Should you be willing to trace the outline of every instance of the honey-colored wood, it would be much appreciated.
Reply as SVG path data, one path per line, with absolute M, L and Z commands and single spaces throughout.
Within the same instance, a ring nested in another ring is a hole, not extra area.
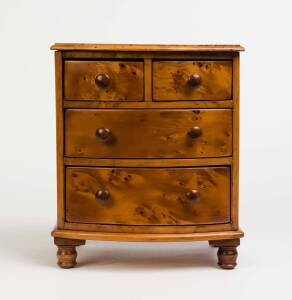
M 96 232 L 81 230 L 68 230 L 56 229 L 52 232 L 52 236 L 56 237 L 65 238 L 78 238 L 82 240 L 92 240 L 115 241 L 144 242 L 176 242 L 197 241 L 220 240 L 234 239 L 243 237 L 243 233 L 241 230 L 231 231 L 217 231 L 213 232 L 211 231 L 204 233 L 191 233 L 169 234 L 163 234 L 127 233 L 119 233 L 111 232 L 107 233 L 103 232 Z
M 67 168 L 66 175 L 66 221 L 71 222 L 109 224 L 148 225 L 183 225 L 225 223 L 230 222 L 230 169 L 226 167 L 213 167 L 215 168 L 166 169 L 104 168 Z M 107 194 L 107 198 L 96 197 L 98 193 Z M 196 189 L 197 197 L 191 197 Z
M 142 101 L 144 97 L 144 79 L 143 62 L 127 61 L 74 61 L 66 60 L 64 69 L 64 98 L 68 100 L 93 100 L 138 101 Z
M 212 52 L 208 51 L 202 52 L 193 52 L 187 51 L 177 52 L 163 51 L 165 52 L 151 51 L 144 52 L 138 51 L 128 51 L 130 52 L 122 51 L 87 51 L 69 50 L 67 51 L 62 51 L 64 59 L 69 60 L 101 60 L 101 59 L 105 60 L 109 59 L 114 60 L 126 59 L 124 60 L 139 59 L 172 60 L 210 60 L 233 59 L 234 52 Z
M 64 166 L 64 139 L 63 135 L 64 129 L 63 110 L 62 93 L 63 78 L 62 77 L 63 72 L 62 65 L 62 53 L 58 51 L 55 54 L 55 86 L 56 108 L 56 143 L 57 173 L 57 201 L 58 213 L 57 224 L 61 229 L 64 224 L 64 204 L 65 192 L 64 181 L 63 179 L 65 175 Z
M 65 100 L 63 104 L 65 108 L 86 108 L 91 109 L 95 108 L 100 109 L 124 109 L 128 108 L 135 109 L 133 108 L 142 109 L 166 109 L 164 108 L 172 109 L 197 108 L 201 109 L 206 108 L 233 108 L 233 100 L 205 101 L 181 101 L 173 102 L 175 101 L 168 102 L 170 101 L 153 102 L 148 99 L 147 101 L 143 102 L 135 102 L 131 101 L 127 102 L 121 101 L 67 101 Z
M 85 244 L 85 240 L 70 239 L 59 237 L 55 237 L 54 240 L 55 244 L 58 248 L 57 255 L 58 261 L 58 265 L 62 268 L 69 269 L 67 268 L 72 268 L 76 265 L 76 261 L 77 255 L 76 247 Z
M 123 233 L 137 233 L 160 234 L 172 234 L 195 233 L 201 233 L 221 231 L 230 231 L 237 230 L 232 223 L 213 224 L 193 225 L 169 225 L 165 226 L 159 225 L 137 225 L 139 226 L 131 225 L 123 225 L 105 224 L 85 223 L 81 223 L 65 222 L 63 229 L 74 230 L 79 230 L 104 232 L 108 233 L 112 232 Z
M 199 51 L 210 51 L 214 52 L 219 51 L 221 52 L 226 51 L 230 52 L 235 51 L 235 52 L 240 51 L 244 51 L 243 47 L 239 45 L 164 45 L 158 44 L 154 45 L 144 44 L 102 44 L 70 43 L 56 43 L 51 46 L 51 50 L 76 50 L 81 51 L 79 50 L 102 51 L 144 51 L 177 51 L 175 52 L 184 51 L 192 51 L 196 52 Z
M 232 165 L 232 157 L 213 158 L 209 158 L 185 159 L 132 159 L 98 159 L 94 158 L 90 159 L 86 158 L 77 158 L 65 157 L 63 162 L 67 165 L 76 166 L 96 166 L 103 167 L 101 166 L 122 167 L 180 167 L 205 166 Z
M 232 210 L 231 208 L 232 214 L 232 221 L 235 227 L 238 228 L 238 222 L 239 200 L 239 121 L 240 123 L 239 114 L 240 107 L 239 88 L 239 55 L 234 53 L 233 68 L 233 101 L 234 105 L 233 110 L 233 152 L 232 161 L 233 159 L 232 168 Z
M 239 51 L 245 50 L 239 45 L 113 45 L 88 44 L 55 44 L 51 49 L 58 50 L 55 55 L 56 77 L 57 157 L 57 188 L 58 214 L 57 227 L 52 234 L 58 247 L 58 264 L 65 269 L 76 265 L 76 246 L 84 244 L 86 240 L 143 241 L 156 242 L 206 240 L 210 245 L 218 247 L 218 263 L 221 268 L 232 269 L 236 264 L 237 253 L 236 249 L 243 234 L 238 225 L 239 123 Z
M 216 240 L 209 241 L 209 244 L 213 246 L 214 247 L 218 247 L 218 253 L 217 251 L 218 259 L 218 265 L 223 269 L 233 269 L 235 268 L 237 264 L 236 260 L 237 260 L 238 253 L 236 248 L 240 245 L 240 241 L 239 237 L 234 239 L 230 239 Z
M 65 155 L 69 157 L 104 158 L 181 158 L 214 157 L 230 156 L 232 153 L 232 110 L 168 110 L 86 110 L 70 109 L 66 111 L 66 129 L 65 133 L 66 147 Z M 110 130 L 112 137 L 109 141 L 102 141 L 96 138 L 96 131 L 101 128 L 106 128 Z M 194 126 L 199 126 L 203 134 L 196 138 L 191 138 L 188 134 L 188 130 Z
M 218 100 L 231 99 L 232 93 L 232 60 L 226 61 L 157 61 L 153 62 L 153 99 L 157 101 L 184 100 Z
M 152 59 L 146 58 L 144 61 L 144 76 L 145 80 L 144 87 L 145 101 L 149 102 L 150 101 L 152 100 Z

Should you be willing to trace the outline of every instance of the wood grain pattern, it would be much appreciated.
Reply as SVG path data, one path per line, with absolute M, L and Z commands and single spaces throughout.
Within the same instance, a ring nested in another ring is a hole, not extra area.
M 188 167 L 199 166 L 216 166 L 221 165 L 226 166 L 232 165 L 232 157 L 212 158 L 183 159 L 166 159 L 168 158 L 160 159 L 107 159 L 85 158 L 75 158 L 65 157 L 64 160 L 65 165 L 72 166 L 96 166 L 127 167 L 183 167 L 190 166 Z
M 144 241 L 154 242 L 187 241 L 203 240 L 218 248 L 218 263 L 221 268 L 231 269 L 236 266 L 238 240 L 244 236 L 238 225 L 239 151 L 239 52 L 244 50 L 240 45 L 150 45 L 54 44 L 51 49 L 58 50 L 55 54 L 56 80 L 57 156 L 57 179 L 58 216 L 57 227 L 52 233 L 58 248 L 58 264 L 64 268 L 75 267 L 77 254 L 75 247 L 84 244 L 85 240 Z
M 191 225 L 169 225 L 165 226 L 159 225 L 141 225 L 137 226 L 129 225 L 100 224 L 94 223 L 76 223 L 67 221 L 64 225 L 63 229 L 70 230 L 82 230 L 96 232 L 100 232 L 109 233 L 111 232 L 129 234 L 127 233 L 164 234 L 173 234 L 196 233 L 201 233 L 227 231 L 238 230 L 234 228 L 232 223 L 213 224 Z
M 148 102 L 152 101 L 152 59 L 145 58 L 144 61 L 144 77 L 145 81 L 144 86 L 144 98 L 146 102 Z
M 56 229 L 52 231 L 52 236 L 66 239 L 75 238 L 86 240 L 118 241 L 139 242 L 179 242 L 194 241 L 223 240 L 241 238 L 245 235 L 243 233 L 241 230 L 227 231 L 212 231 L 201 233 L 190 233 L 168 234 L 159 234 L 135 233 L 97 232 L 82 230 L 68 230 Z
M 184 225 L 218 223 L 226 223 L 230 221 L 230 169 L 226 167 L 203 168 L 165 169 L 105 168 L 74 168 L 68 167 L 66 173 L 66 220 L 70 222 L 109 224 L 150 225 Z M 96 194 L 102 190 L 107 191 L 110 195 L 109 199 L 97 199 Z M 193 200 L 187 194 L 192 190 L 198 190 L 199 197 Z
M 163 101 L 159 102 L 151 101 L 151 97 L 150 100 L 138 102 L 131 101 L 127 102 L 121 101 L 80 101 L 76 100 L 72 101 L 67 101 L 65 100 L 63 104 L 65 108 L 86 108 L 90 109 L 94 108 L 101 109 L 105 108 L 106 109 L 117 109 L 130 108 L 135 109 L 133 108 L 140 109 L 160 109 L 158 108 L 165 109 L 165 108 L 172 109 L 176 109 L 174 108 L 180 109 L 193 108 L 193 109 L 197 108 L 201 109 L 206 108 L 233 108 L 233 100 L 205 101 Z
M 74 50 L 61 51 L 64 59 L 73 60 L 92 60 L 123 59 L 129 60 L 134 59 L 144 59 L 167 60 L 204 60 L 233 59 L 233 54 L 238 52 L 225 51 L 221 52 L 201 51 L 197 52 L 181 51 L 182 52 L 168 51 L 161 52 L 157 51 L 150 51 L 146 52 L 138 51 L 128 51 L 130 52 L 122 51 L 92 51 L 86 50 L 82 51 Z
M 153 62 L 153 99 L 158 101 L 181 100 L 218 100 L 231 99 L 232 95 L 232 60 L 227 61 L 157 61 Z M 201 84 L 195 87 L 191 86 L 188 82 L 189 78 L 192 74 L 198 74 L 201 78 Z
M 230 52 L 237 51 L 242 51 L 245 49 L 239 45 L 176 45 L 146 44 L 99 44 L 77 43 L 56 43 L 51 46 L 51 50 L 76 50 L 80 51 L 80 50 L 103 51 L 146 51 L 144 52 L 151 51 L 178 51 L 176 52 L 183 51 L 213 51 L 211 52 L 221 51 L 219 52 L 226 51 Z
M 235 53 L 233 61 L 233 100 L 234 106 L 232 111 L 233 113 L 233 152 L 232 161 L 233 159 L 232 168 L 232 222 L 237 229 L 239 225 L 238 217 L 239 211 L 239 151 L 240 121 L 240 117 L 239 113 L 240 109 L 239 84 L 239 67 L 240 69 L 239 62 L 239 55 Z
M 66 146 L 66 156 L 71 157 L 104 158 L 181 158 L 214 157 L 230 156 L 232 152 L 232 111 L 230 110 L 157 110 L 86 110 L 70 109 L 66 111 L 66 130 L 65 134 Z M 113 137 L 111 141 L 107 142 L 103 142 L 96 138 L 96 130 L 99 128 L 108 128 L 111 132 Z M 194 126 L 199 126 L 202 131 L 202 136 L 194 139 L 190 138 L 187 133 L 189 129 Z
M 64 134 L 63 136 L 64 128 L 64 121 L 63 116 L 64 116 L 62 93 L 63 78 L 62 53 L 58 51 L 55 54 L 55 87 L 56 109 L 56 147 L 57 169 L 57 208 L 58 212 L 57 223 L 60 228 L 64 226 L 64 212 L 65 192 L 64 181 L 63 179 L 65 174 L 64 165 Z
M 136 101 L 142 101 L 144 97 L 144 79 L 143 62 L 125 61 L 72 61 L 66 60 L 65 63 L 64 88 L 64 97 L 68 100 L 95 100 Z M 109 84 L 106 86 L 99 86 L 96 82 L 96 76 L 106 74 L 109 78 Z

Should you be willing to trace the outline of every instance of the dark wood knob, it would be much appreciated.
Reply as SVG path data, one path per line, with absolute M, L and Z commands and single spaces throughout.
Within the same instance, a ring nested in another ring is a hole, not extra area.
M 192 127 L 189 129 L 187 133 L 189 137 L 191 137 L 193 139 L 200 137 L 202 135 L 202 131 L 200 127 L 199 126 L 196 126 Z
M 95 81 L 97 85 L 103 88 L 107 87 L 109 85 L 110 81 L 110 76 L 106 73 L 102 73 L 104 74 L 100 74 L 96 76 Z
M 194 202 L 199 200 L 199 192 L 197 190 L 193 189 L 194 190 L 190 190 L 189 193 L 188 191 L 186 195 L 187 197 L 190 201 L 194 201 Z
M 200 75 L 196 73 L 195 73 L 191 75 L 190 75 L 188 80 L 188 84 L 192 87 L 195 87 L 201 84 L 202 80 Z
M 106 142 L 110 140 L 112 138 L 112 134 L 110 130 L 111 129 L 105 128 L 98 128 L 96 131 L 96 137 L 102 141 Z
M 110 195 L 109 191 L 102 189 L 101 189 L 97 191 L 96 194 L 96 199 L 100 201 L 105 201 L 109 200 L 110 196 Z

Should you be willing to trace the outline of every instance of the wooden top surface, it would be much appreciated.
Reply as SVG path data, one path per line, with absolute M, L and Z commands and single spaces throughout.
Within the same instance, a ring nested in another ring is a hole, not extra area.
M 71 50 L 80 51 L 84 50 L 97 51 L 163 51 L 167 52 L 168 51 L 179 51 L 202 52 L 208 51 L 223 52 L 233 52 L 244 51 L 243 47 L 239 45 L 178 45 L 142 44 L 97 44 L 75 43 L 56 43 L 50 47 L 51 50 Z

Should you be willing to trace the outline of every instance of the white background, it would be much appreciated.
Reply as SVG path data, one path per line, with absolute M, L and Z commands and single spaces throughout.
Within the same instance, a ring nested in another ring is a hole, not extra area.
M 0 299 L 130 299 L 279 299 L 291 299 L 290 289 L 292 261 L 290 252 L 292 244 L 291 229 L 292 191 L 291 171 L 292 165 L 292 140 L 291 111 L 292 63 L 291 56 L 292 36 L 291 1 L 240 1 L 230 0 L 212 1 L 208 0 L 194 1 L 112 1 L 74 1 L 0 0 L 0 98 L 1 102 L 0 133 Z M 55 250 L 50 234 L 56 219 L 56 193 L 54 67 L 53 53 L 48 47 L 55 42 L 136 43 L 180 43 L 184 44 L 209 43 L 241 43 L 248 50 L 241 55 L 241 122 L 240 223 L 246 234 L 239 249 L 239 267 L 231 272 L 216 268 L 216 250 L 210 248 L 204 243 L 153 244 L 90 242 L 79 250 L 79 267 L 69 270 L 61 270 L 55 264 Z

